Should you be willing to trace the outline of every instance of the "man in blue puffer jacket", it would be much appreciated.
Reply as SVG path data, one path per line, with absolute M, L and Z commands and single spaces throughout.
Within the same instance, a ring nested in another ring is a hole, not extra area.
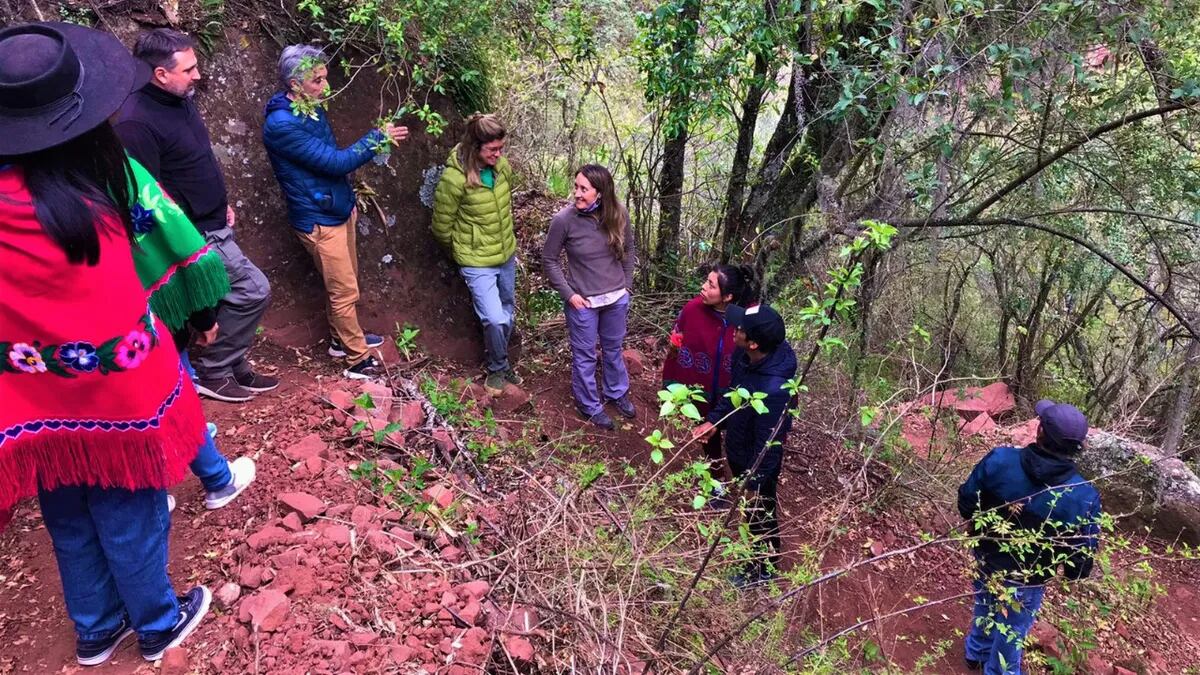
M 729 466 L 735 481 L 746 480 L 746 491 L 750 506 L 747 517 L 750 532 L 767 546 L 766 560 L 758 559 L 730 580 L 737 586 L 744 587 L 769 581 L 780 563 L 782 546 L 777 513 L 777 491 L 783 456 L 783 444 L 790 429 L 793 394 L 784 386 L 797 375 L 797 359 L 787 339 L 783 318 L 771 307 L 763 305 L 746 308 L 731 304 L 726 307 L 725 319 L 735 328 L 730 389 L 744 388 L 749 394 L 764 393 L 762 412 L 749 405 L 736 409 L 730 397 L 722 396 L 705 418 L 705 423 L 693 430 L 693 437 L 707 438 L 719 428 L 725 432 L 724 445 Z
M 286 202 L 289 221 L 322 276 L 328 297 L 327 311 L 332 334 L 329 349 L 330 356 L 345 357 L 349 367 L 343 372 L 347 378 L 366 379 L 380 375 L 382 365 L 367 351 L 382 344 L 381 336 L 364 334 L 357 317 L 356 304 L 359 298 L 355 237 L 356 199 L 348 175 L 393 143 L 401 141 L 409 135 L 406 127 L 389 125 L 371 131 L 347 148 L 339 148 L 321 101 L 328 96 L 326 57 L 320 49 L 305 44 L 286 47 L 279 60 L 280 91 L 266 104 L 263 140 Z
M 974 617 L 964 648 L 967 667 L 990 675 L 1020 674 L 1022 643 L 1032 627 L 1043 598 L 1045 583 L 1055 576 L 1060 566 L 1068 579 L 1083 579 L 1090 574 L 1098 541 L 1101 500 L 1094 486 L 1079 474 L 1073 459 L 1082 450 L 1088 431 L 1088 421 L 1076 407 L 1042 399 L 1035 407 L 1040 423 L 1036 442 L 1023 448 L 996 447 L 978 463 L 958 491 L 958 509 L 962 517 L 969 519 L 971 534 L 978 536 L 974 551 L 978 566 L 975 588 Z

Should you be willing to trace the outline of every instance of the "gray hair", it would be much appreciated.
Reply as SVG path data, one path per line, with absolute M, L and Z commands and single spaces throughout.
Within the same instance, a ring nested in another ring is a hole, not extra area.
M 285 92 L 291 90 L 290 81 L 295 80 L 302 80 L 307 76 L 307 72 L 300 72 L 306 68 L 310 68 L 314 62 L 324 66 L 329 60 L 320 48 L 310 45 L 290 45 L 283 50 L 278 63 L 278 72 L 281 86 Z

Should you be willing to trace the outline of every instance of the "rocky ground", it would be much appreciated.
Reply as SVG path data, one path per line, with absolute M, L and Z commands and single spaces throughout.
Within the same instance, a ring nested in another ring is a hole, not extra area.
M 212 614 L 189 641 L 158 664 L 147 664 L 129 644 L 100 673 L 399 673 L 560 672 L 572 669 L 570 608 L 540 605 L 513 575 L 507 552 L 526 536 L 533 494 L 502 479 L 516 470 L 551 485 L 552 467 L 541 454 L 559 438 L 583 438 L 605 458 L 644 466 L 650 449 L 641 439 L 654 425 L 657 344 L 651 339 L 629 355 L 642 417 L 612 434 L 593 434 L 573 415 L 561 346 L 551 339 L 523 361 L 527 384 L 494 400 L 460 379 L 461 367 L 390 355 L 398 388 L 351 386 L 318 351 L 287 350 L 265 342 L 255 353 L 262 364 L 273 364 L 284 385 L 244 406 L 206 403 L 226 455 L 253 455 L 260 471 L 255 485 L 225 510 L 204 511 L 199 484 L 191 478 L 173 491 L 179 501 L 172 534 L 171 572 L 178 587 L 203 582 L 217 594 Z M 964 592 L 963 551 L 943 547 L 922 549 L 862 567 L 801 597 L 788 609 L 792 631 L 828 636 L 873 617 L 849 642 L 863 670 L 874 670 L 887 661 L 915 672 L 962 673 L 960 637 L 970 615 Z M 781 489 L 787 564 L 815 554 L 826 571 L 875 555 L 920 544 L 925 533 L 943 531 L 954 523 L 946 495 L 935 495 L 924 508 L 905 507 L 868 513 L 845 509 L 849 473 L 859 466 L 820 420 L 823 412 L 815 404 L 796 426 Z M 1180 673 L 1200 662 L 1200 611 L 1194 592 L 1200 573 L 1194 563 L 1167 562 L 1161 544 L 1148 540 L 1146 548 L 1121 553 L 1115 575 L 1143 560 L 1154 562 L 1163 592 L 1142 610 L 1123 606 L 1096 618 L 1091 641 L 1100 644 L 1075 673 Z M 72 631 L 65 617 L 52 551 L 34 504 L 25 503 L 0 539 L 0 639 L 11 646 L 0 656 L 0 673 L 75 672 Z M 1056 629 L 1064 613 L 1050 610 L 1039 625 L 1040 659 L 1065 659 L 1081 638 Z M 736 653 L 718 657 L 720 670 L 741 673 L 749 662 Z M 454 426 L 456 405 L 492 411 Z M 1048 606 L 1065 607 L 1070 599 L 1055 592 Z M 938 597 L 948 599 L 913 612 L 907 608 Z M 751 606 L 764 598 L 752 595 L 729 600 Z M 615 670 L 636 672 L 636 657 Z M 498 448 L 498 456 L 485 458 L 483 448 Z

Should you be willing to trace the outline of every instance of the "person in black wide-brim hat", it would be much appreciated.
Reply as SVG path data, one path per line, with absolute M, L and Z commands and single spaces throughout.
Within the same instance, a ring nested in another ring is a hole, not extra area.
M 153 662 L 189 635 L 207 612 L 212 595 L 202 585 L 177 598 L 166 570 L 169 526 L 166 487 L 182 479 L 204 436 L 203 413 L 193 388 L 183 373 L 164 324 L 147 309 L 147 297 L 132 263 L 131 166 L 108 120 L 132 90 L 145 84 L 148 73 L 113 35 L 67 23 L 15 25 L 0 31 L 0 508 L 9 510 L 17 500 L 37 495 L 58 563 L 66 607 L 77 634 L 77 661 L 83 665 L 101 665 L 135 632 L 144 658 Z

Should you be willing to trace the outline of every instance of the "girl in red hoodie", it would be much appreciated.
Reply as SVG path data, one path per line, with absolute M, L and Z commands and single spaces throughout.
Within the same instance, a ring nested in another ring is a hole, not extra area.
M 758 285 L 753 269 L 748 266 L 716 265 L 707 275 L 698 295 L 687 303 L 679 313 L 671 334 L 671 350 L 664 362 L 662 376 L 664 386 L 674 383 L 700 386 L 707 399 L 696 404 L 702 417 L 708 412 L 729 385 L 731 378 L 731 360 L 734 349 L 733 336 L 734 328 L 725 321 L 725 309 L 730 303 L 746 307 L 758 304 Z M 712 463 L 715 475 L 723 473 L 723 453 L 719 434 L 714 434 L 704 445 L 704 454 Z

